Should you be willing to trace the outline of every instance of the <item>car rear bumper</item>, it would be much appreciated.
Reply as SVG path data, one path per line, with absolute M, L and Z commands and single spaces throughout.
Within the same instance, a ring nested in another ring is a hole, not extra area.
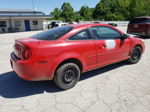
M 49 65 L 45 64 L 40 64 L 37 62 L 30 61 L 26 61 L 18 60 L 14 53 L 11 53 L 11 57 L 10 61 L 12 69 L 14 70 L 19 77 L 25 80 L 31 81 L 35 81 L 48 80 L 52 80 L 52 75 L 50 71 L 51 70 L 46 68 L 48 68 L 47 66 Z
M 150 34 L 146 32 L 142 31 L 144 32 L 138 31 L 129 31 L 128 29 L 127 33 L 130 34 L 142 36 L 150 36 Z

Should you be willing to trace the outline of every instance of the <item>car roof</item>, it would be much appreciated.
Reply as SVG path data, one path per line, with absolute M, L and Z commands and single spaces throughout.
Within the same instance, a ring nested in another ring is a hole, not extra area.
M 125 34 L 121 31 L 119 29 L 115 28 L 115 27 L 107 24 L 101 24 L 101 23 L 91 23 L 91 24 L 69 24 L 69 26 L 72 26 L 73 27 L 73 30 L 74 30 L 73 33 L 77 33 L 78 31 L 81 31 L 87 28 L 94 27 L 94 26 L 106 26 L 106 27 L 109 27 L 114 29 L 122 34 Z M 66 39 L 66 37 L 60 38 L 62 40 Z M 69 32 L 68 35 L 70 36 Z M 79 30 L 76 30 L 76 29 L 79 29 Z M 71 35 L 72 35 L 72 32 L 71 32 Z M 74 31 L 75 31 L 75 32 Z
M 111 25 L 97 23 L 93 23 L 89 24 L 74 24 L 70 25 L 73 26 L 75 28 L 87 27 L 96 26 L 109 26 Z

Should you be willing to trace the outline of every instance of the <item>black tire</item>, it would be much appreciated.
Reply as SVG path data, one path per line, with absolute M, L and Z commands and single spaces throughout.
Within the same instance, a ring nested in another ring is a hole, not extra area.
M 126 61 L 130 64 L 134 64 L 138 63 L 141 58 L 142 54 L 142 50 L 141 47 L 137 46 L 138 47 L 134 47 L 130 55 L 130 58 Z
M 67 63 L 61 66 L 57 69 L 54 77 L 54 81 L 57 86 L 62 89 L 65 90 L 69 89 L 75 86 L 77 83 L 80 77 L 80 70 L 78 66 L 76 64 L 72 63 Z

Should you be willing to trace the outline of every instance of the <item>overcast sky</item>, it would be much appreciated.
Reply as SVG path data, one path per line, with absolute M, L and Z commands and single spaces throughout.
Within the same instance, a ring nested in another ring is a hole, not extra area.
M 71 4 L 76 12 L 77 11 L 79 10 L 81 6 L 86 5 L 87 5 L 92 8 L 94 8 L 99 1 L 100 0 L 34 0 L 35 5 L 37 10 L 43 11 L 44 13 L 49 14 L 49 12 L 53 11 L 53 9 L 57 7 L 60 8 L 63 3 L 63 2 L 67 2 L 71 3 Z M 0 9 L 33 9 L 32 0 L 0 0 Z

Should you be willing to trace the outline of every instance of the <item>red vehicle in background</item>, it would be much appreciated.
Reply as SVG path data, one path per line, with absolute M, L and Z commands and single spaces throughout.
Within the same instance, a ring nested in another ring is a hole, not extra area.
M 19 39 L 16 40 L 14 46 L 14 50 L 11 55 L 11 65 L 13 69 L 18 75 L 20 77 L 26 80 L 34 81 L 45 80 L 54 80 L 57 86 L 63 89 L 68 89 L 74 87 L 78 81 L 81 73 L 89 71 L 98 68 L 111 64 L 125 60 L 129 63 L 135 64 L 140 60 L 141 56 L 144 51 L 145 47 L 142 39 L 130 36 L 125 34 L 112 26 L 104 24 L 85 24 L 83 25 L 74 25 L 59 27 L 54 28 L 38 34 L 33 36 L 29 38 Z
M 133 19 L 129 22 L 127 30 L 127 33 L 132 34 L 134 34 L 142 36 L 150 36 L 150 17 L 138 17 Z

